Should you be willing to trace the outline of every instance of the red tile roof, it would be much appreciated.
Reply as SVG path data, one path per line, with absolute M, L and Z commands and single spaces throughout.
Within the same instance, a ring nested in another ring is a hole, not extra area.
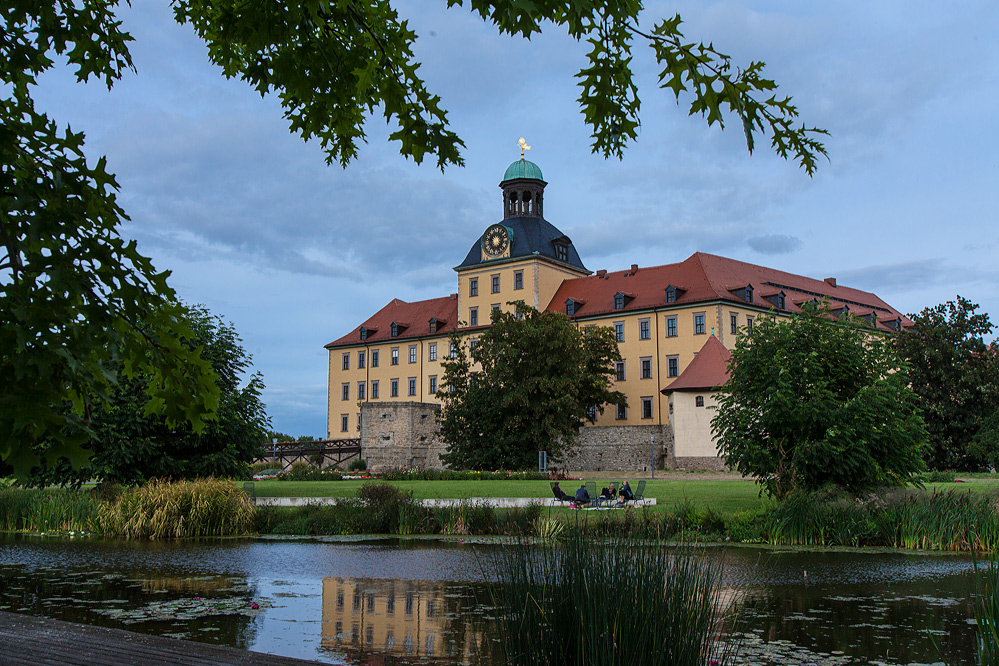
M 335 347 L 393 340 L 413 339 L 430 335 L 429 322 L 432 317 L 442 324 L 435 334 L 445 334 L 455 329 L 458 318 L 456 294 L 445 297 L 409 303 L 394 299 L 371 317 L 346 335 L 326 345 L 327 350 Z M 393 321 L 400 325 L 405 323 L 407 327 L 399 331 L 399 335 L 393 338 L 390 333 Z M 368 336 L 363 342 L 360 338 L 360 327 L 368 329 Z
M 728 364 L 732 354 L 713 334 L 708 339 L 699 352 L 681 374 L 661 392 L 665 394 L 675 391 L 698 391 L 714 389 L 726 383 L 729 379 Z
M 626 302 L 622 312 L 665 306 L 665 290 L 670 284 L 678 288 L 677 306 L 718 300 L 776 310 L 775 304 L 763 298 L 783 291 L 786 295 L 784 312 L 800 311 L 799 304 L 826 297 L 834 310 L 848 304 L 851 311 L 868 310 L 877 313 L 879 330 L 890 330 L 883 322 L 900 318 L 903 328 L 912 322 L 874 294 L 840 285 L 834 286 L 828 282 L 705 253 L 697 252 L 682 262 L 660 266 L 609 272 L 564 281 L 556 292 L 548 306 L 549 310 L 564 311 L 564 302 L 571 297 L 577 304 L 575 317 L 614 313 L 614 295 L 619 292 L 635 296 Z M 754 291 L 752 302 L 747 302 L 731 290 L 738 290 L 751 285 Z

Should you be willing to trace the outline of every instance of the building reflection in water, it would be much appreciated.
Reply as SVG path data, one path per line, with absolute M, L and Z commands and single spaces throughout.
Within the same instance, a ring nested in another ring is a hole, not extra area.
M 322 643 L 324 650 L 345 653 L 353 663 L 371 665 L 387 663 L 410 664 L 469 664 L 474 666 L 491 664 L 496 644 L 490 629 L 488 595 L 483 587 L 436 582 L 353 578 L 326 578 L 323 582 Z

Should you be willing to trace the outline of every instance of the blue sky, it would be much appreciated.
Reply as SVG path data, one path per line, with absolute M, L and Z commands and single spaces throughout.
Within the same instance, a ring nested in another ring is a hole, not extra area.
M 963 295 L 999 322 L 999 186 L 999 47 L 999 3 L 982 0 L 963 2 L 647 2 L 643 26 L 678 12 L 689 40 L 709 41 L 742 66 L 755 58 L 795 101 L 806 124 L 829 129 L 829 156 L 813 178 L 770 153 L 765 139 L 750 156 L 738 125 L 722 131 L 686 114 L 689 101 L 658 90 L 651 51 L 636 44 L 635 63 L 643 105 L 640 137 L 619 162 L 589 154 L 589 133 L 578 110 L 574 74 L 584 63 L 585 48 L 553 29 L 529 41 L 502 36 L 463 9 L 445 10 L 443 0 L 407 0 L 396 5 L 420 36 L 415 49 L 429 88 L 441 96 L 454 129 L 466 141 L 466 168 L 437 171 L 431 159 L 420 167 L 400 157 L 380 118 L 367 123 L 368 142 L 349 168 L 326 167 L 321 149 L 290 134 L 276 98 L 262 98 L 241 81 L 227 81 L 207 60 L 206 49 L 190 28 L 175 25 L 167 2 L 142 1 L 121 10 L 138 74 L 129 73 L 110 93 L 98 84 L 79 85 L 65 69 L 47 74 L 37 90 L 38 106 L 62 124 L 85 132 L 90 157 L 106 156 L 121 185 L 120 201 L 132 219 L 123 229 L 170 279 L 183 300 L 204 305 L 234 323 L 267 386 L 264 396 L 275 429 L 294 435 L 325 435 L 327 359 L 323 344 L 343 335 L 395 297 L 412 302 L 456 291 L 455 267 L 486 227 L 501 218 L 499 181 L 507 165 L 519 157 L 517 139 L 524 135 L 547 181 L 545 217 L 571 238 L 590 270 L 669 264 L 701 250 L 872 291 L 906 314 Z

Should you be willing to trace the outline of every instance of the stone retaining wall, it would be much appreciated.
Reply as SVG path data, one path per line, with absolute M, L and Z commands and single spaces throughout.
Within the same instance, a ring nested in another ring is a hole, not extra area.
M 439 408 L 437 404 L 416 402 L 367 402 L 362 405 L 361 457 L 366 460 L 369 469 L 376 472 L 391 468 L 414 469 L 439 469 L 443 467 L 440 458 L 447 448 L 440 439 L 436 419 Z M 593 426 L 584 428 L 580 434 L 577 449 L 563 460 L 549 459 L 549 466 L 565 469 L 593 471 L 648 471 L 654 463 L 655 469 L 702 470 L 725 470 L 724 462 L 718 457 L 676 457 L 672 430 L 669 426 L 646 425 L 642 426 Z

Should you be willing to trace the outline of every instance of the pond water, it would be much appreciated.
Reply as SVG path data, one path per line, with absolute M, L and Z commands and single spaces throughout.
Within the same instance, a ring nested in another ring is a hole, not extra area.
M 489 664 L 494 644 L 491 607 L 480 562 L 495 542 L 474 539 L 449 541 L 422 539 L 294 540 L 266 539 L 184 542 L 125 542 L 0 535 L 0 609 L 340 664 Z M 974 571 L 969 556 L 862 550 L 836 551 L 734 547 L 705 549 L 704 557 L 723 558 L 725 587 L 742 592 L 748 603 L 740 636 L 745 652 L 739 664 L 925 664 L 940 662 L 958 666 L 975 664 Z

